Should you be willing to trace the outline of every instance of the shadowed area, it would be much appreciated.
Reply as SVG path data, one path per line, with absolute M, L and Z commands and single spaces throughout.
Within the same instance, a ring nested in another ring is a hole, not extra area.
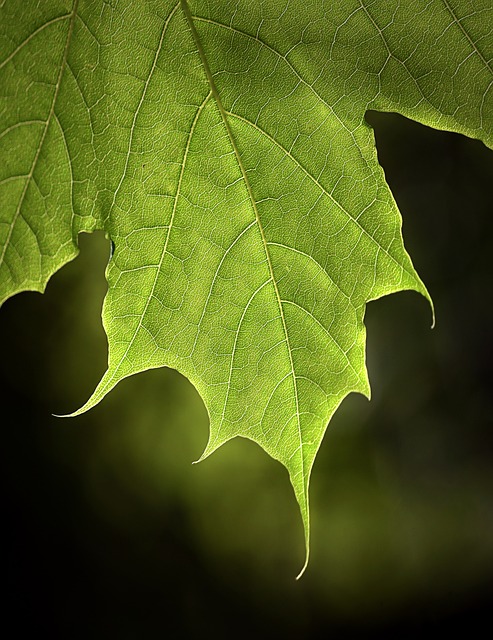
M 213 633 L 218 637 L 276 635 L 314 637 L 331 633 L 369 637 L 413 637 L 420 631 L 471 631 L 486 619 L 493 590 L 493 438 L 490 426 L 493 407 L 487 380 L 492 355 L 490 240 L 492 236 L 491 189 L 493 174 L 491 155 L 481 144 L 455 135 L 431 131 L 396 116 L 371 113 L 380 159 L 404 219 L 403 239 L 435 303 L 437 326 L 431 332 L 428 303 L 413 293 L 400 293 L 367 306 L 368 365 L 373 401 L 353 395 L 344 401 L 325 436 L 312 476 L 312 561 L 302 581 L 293 581 L 304 554 L 301 522 L 286 472 L 251 442 L 235 439 L 198 466 L 189 464 L 201 455 L 208 436 L 207 413 L 197 393 L 181 375 L 164 368 L 126 379 L 95 410 L 70 421 L 50 416 L 78 408 L 100 378 L 106 363 L 106 342 L 100 320 L 109 245 L 102 235 L 81 236 L 81 255 L 53 278 L 44 295 L 25 293 L 4 303 L 0 316 L 3 343 L 0 367 L 2 395 L 2 501 L 7 538 L 5 580 L 9 595 L 3 624 L 14 623 L 19 632 L 49 631 L 51 638 L 145 638 L 168 633 Z

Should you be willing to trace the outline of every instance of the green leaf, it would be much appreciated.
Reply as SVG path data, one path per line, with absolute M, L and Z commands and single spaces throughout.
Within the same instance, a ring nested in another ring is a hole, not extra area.
M 77 234 L 103 228 L 115 245 L 107 272 L 109 288 L 102 315 L 109 342 L 109 368 L 86 405 L 77 414 L 97 404 L 122 378 L 153 367 L 172 366 L 188 377 L 199 391 L 210 415 L 210 438 L 202 459 L 234 436 L 250 437 L 287 468 L 302 513 L 308 552 L 309 538 L 308 486 L 314 459 L 331 416 L 350 391 L 370 394 L 365 364 L 364 306 L 369 301 L 402 289 L 414 289 L 430 299 L 403 246 L 401 219 L 377 159 L 372 130 L 364 120 L 366 110 L 394 111 L 425 124 L 475 137 L 493 148 L 493 10 L 490 0 L 347 0 L 338 3 L 315 0 L 208 0 L 196 1 L 138 0 L 52 0 L 44 2 L 4 0 L 0 12 L 0 301 L 21 290 L 44 290 L 50 275 L 77 254 Z

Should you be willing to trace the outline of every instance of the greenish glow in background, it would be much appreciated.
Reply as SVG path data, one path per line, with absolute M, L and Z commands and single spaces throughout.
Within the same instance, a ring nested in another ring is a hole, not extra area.
M 299 513 L 284 469 L 250 442 L 236 439 L 199 465 L 190 464 L 200 456 L 207 440 L 207 414 L 197 393 L 183 377 L 168 369 L 150 371 L 122 382 L 101 405 L 73 421 L 50 417 L 80 407 L 105 369 L 106 340 L 99 321 L 109 245 L 101 234 L 81 237 L 81 255 L 52 279 L 45 295 L 22 294 L 4 304 L 0 318 L 2 336 L 2 456 L 4 525 L 8 538 L 6 549 L 7 612 L 20 630 L 48 630 L 53 638 L 137 638 L 211 632 L 220 637 L 275 633 L 311 637 L 323 632 L 391 636 L 420 631 L 472 630 L 488 614 L 493 578 L 493 479 L 492 400 L 487 378 L 491 368 L 491 185 L 493 181 L 491 154 L 480 144 L 452 134 L 434 132 L 396 117 L 371 114 L 381 160 L 404 219 L 404 240 L 436 305 L 437 327 L 429 330 L 429 308 L 417 294 L 405 293 L 370 304 L 367 311 L 369 373 L 372 385 L 372 402 L 354 395 L 345 400 L 326 434 L 312 477 L 313 528 L 312 563 L 300 583 L 293 580 L 305 552 Z

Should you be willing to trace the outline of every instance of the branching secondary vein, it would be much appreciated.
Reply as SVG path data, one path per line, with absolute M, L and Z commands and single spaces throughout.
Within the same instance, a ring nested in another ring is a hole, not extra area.
M 70 18 L 65 46 L 59 72 L 58 74 L 51 106 L 45 124 L 34 158 L 16 209 L 0 257 L 0 266 L 5 258 L 6 252 L 11 240 L 14 227 L 20 214 L 25 197 L 33 176 L 51 121 L 53 117 L 62 79 L 63 73 L 65 68 L 76 15 L 78 6 L 78 0 L 74 0 L 72 11 Z M 66 15 L 58 19 L 67 19 Z M 10 56 L 12 57 L 19 48 Z M 39 32 L 40 28 L 35 33 Z

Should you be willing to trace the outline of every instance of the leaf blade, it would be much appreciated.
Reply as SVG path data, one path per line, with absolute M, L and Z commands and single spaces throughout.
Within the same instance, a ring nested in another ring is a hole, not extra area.
M 368 1 L 333 4 L 270 2 L 268 6 L 242 1 L 193 2 L 83 3 L 62 7 L 9 50 L 0 68 L 13 85 L 17 77 L 11 63 L 24 40 L 30 48 L 40 34 L 71 20 L 49 118 L 59 138 L 49 141 L 54 163 L 65 167 L 66 179 L 52 189 L 71 215 L 70 230 L 55 229 L 56 242 L 74 252 L 76 233 L 103 227 L 116 246 L 107 270 L 109 289 L 102 316 L 109 343 L 108 369 L 88 402 L 74 416 L 97 404 L 121 379 L 152 367 L 171 366 L 186 375 L 200 392 L 210 416 L 210 438 L 201 459 L 235 436 L 249 437 L 287 468 L 302 514 L 308 555 L 309 545 L 308 487 L 314 460 L 331 416 L 349 392 L 370 393 L 365 361 L 364 305 L 377 297 L 412 288 L 431 300 L 403 245 L 400 215 L 377 159 L 373 134 L 363 117 L 367 108 L 395 109 L 422 122 L 477 136 L 492 144 L 491 66 L 482 35 L 492 32 L 493 10 L 485 5 L 470 18 L 467 2 L 389 2 L 380 8 Z M 31 116 L 28 102 L 18 112 L 3 108 L 1 142 L 20 134 L 19 149 L 44 125 L 41 147 L 48 138 L 47 119 Z M 18 181 L 34 172 L 7 166 L 9 198 L 25 197 Z M 408 37 L 409 25 L 427 30 L 418 44 Z M 450 36 L 457 46 L 445 57 L 439 44 Z M 5 259 L 0 284 L 13 294 Z M 482 68 L 480 73 L 463 75 L 471 61 Z M 431 79 L 444 76 L 443 90 L 437 92 Z M 44 286 L 50 274 L 30 278 Z M 68 257 L 56 254 L 54 261 L 59 267 Z M 24 242 L 27 257 L 37 253 Z M 33 203 L 33 220 L 41 204 Z M 471 23 L 479 36 L 470 36 Z

